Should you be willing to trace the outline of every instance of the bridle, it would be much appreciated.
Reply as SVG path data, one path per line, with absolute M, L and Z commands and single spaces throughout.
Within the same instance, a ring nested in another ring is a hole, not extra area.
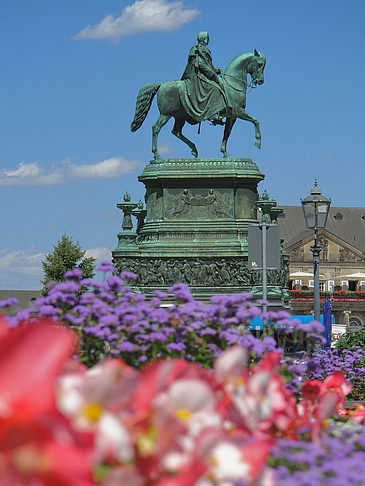
M 233 79 L 243 85 L 243 89 L 237 88 L 227 81 L 227 82 L 231 88 L 237 91 L 243 92 L 245 93 L 248 87 L 252 89 L 250 90 L 257 88 L 257 84 L 252 84 L 252 80 L 251 83 L 248 83 L 243 80 L 242 80 L 231 75 L 226 73 L 222 73 L 222 76 L 228 77 Z

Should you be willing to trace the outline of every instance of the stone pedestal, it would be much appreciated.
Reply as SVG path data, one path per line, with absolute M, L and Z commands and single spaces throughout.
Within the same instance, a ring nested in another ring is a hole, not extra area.
M 196 298 L 204 298 L 216 294 L 231 294 L 250 290 L 257 282 L 257 276 L 253 276 L 247 267 L 247 244 L 248 226 L 253 223 L 257 223 L 256 202 L 258 198 L 257 185 L 265 177 L 251 159 L 170 159 L 150 162 L 138 179 L 146 185 L 146 222 L 140 225 L 135 239 L 119 237 L 118 247 L 113 251 L 113 261 L 119 271 L 130 270 L 137 274 L 136 288 L 147 294 L 156 289 L 165 289 L 177 282 L 187 282 Z

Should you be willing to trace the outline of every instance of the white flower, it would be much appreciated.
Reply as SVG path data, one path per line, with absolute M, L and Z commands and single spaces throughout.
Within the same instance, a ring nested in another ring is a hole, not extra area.
M 224 442 L 215 447 L 212 452 L 209 471 L 216 482 L 219 481 L 237 479 L 245 479 L 248 477 L 250 470 L 250 466 L 244 461 L 243 456 L 239 448 L 232 444 Z

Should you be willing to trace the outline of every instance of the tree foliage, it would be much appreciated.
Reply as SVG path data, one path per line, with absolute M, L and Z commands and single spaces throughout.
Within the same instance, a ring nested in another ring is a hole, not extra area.
M 355 332 L 349 331 L 342 335 L 338 341 L 335 344 L 336 349 L 341 353 L 345 350 L 353 350 L 353 346 L 358 346 L 362 349 L 365 349 L 365 327 Z
M 42 262 L 44 278 L 41 282 L 43 285 L 42 294 L 46 295 L 48 291 L 47 283 L 51 281 L 58 283 L 64 281 L 64 276 L 65 272 L 78 268 L 82 270 L 84 278 L 93 278 L 94 276 L 95 263 L 96 259 L 92 257 L 85 257 L 86 251 L 81 249 L 79 242 L 74 243 L 71 237 L 70 237 L 65 233 L 54 247 L 53 252 L 48 253 Z

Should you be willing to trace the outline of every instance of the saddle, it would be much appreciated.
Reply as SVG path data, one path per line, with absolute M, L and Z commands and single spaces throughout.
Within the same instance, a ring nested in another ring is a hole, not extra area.
M 189 117 L 194 122 L 188 121 L 192 124 L 200 122 L 204 120 L 211 120 L 214 125 L 219 124 L 223 124 L 222 115 L 227 112 L 227 104 L 225 95 L 222 92 L 220 86 L 205 77 L 195 76 L 195 77 L 178 81 L 178 90 L 181 103 L 183 106 Z

